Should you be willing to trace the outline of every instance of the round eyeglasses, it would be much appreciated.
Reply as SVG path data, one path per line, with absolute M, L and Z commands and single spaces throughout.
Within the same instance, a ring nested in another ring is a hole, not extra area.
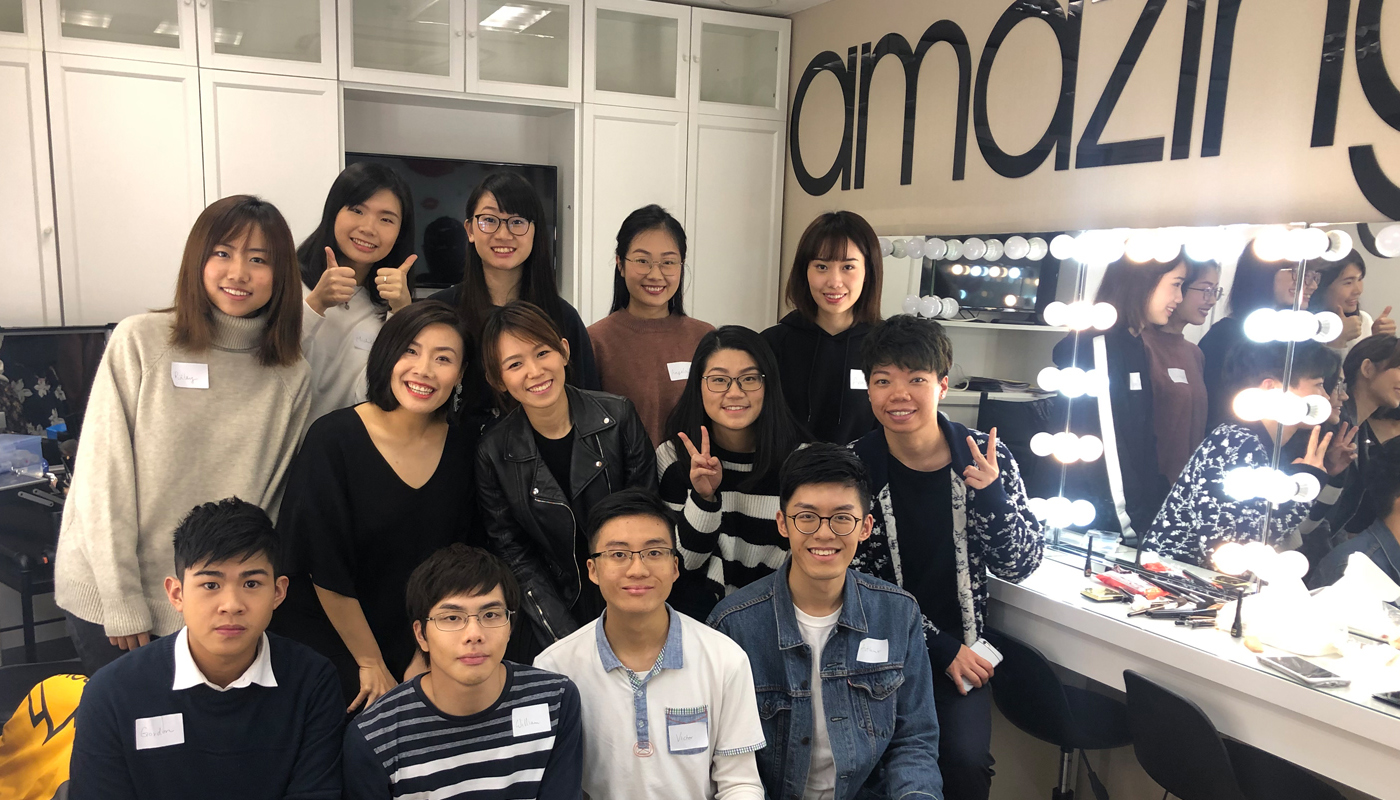
M 456 632 L 466 629 L 469 619 L 475 617 L 482 628 L 498 628 L 506 626 L 510 621 L 513 612 L 502 609 L 488 609 L 477 614 L 467 614 L 456 612 L 450 612 L 427 618 L 431 622 L 442 632 Z
M 657 261 L 648 258 L 642 257 L 640 258 L 625 258 L 624 260 L 637 266 L 640 271 L 647 273 L 651 271 L 653 267 L 658 267 L 664 275 L 672 275 L 678 273 L 682 267 L 682 262 L 672 259 Z
M 709 391 L 722 394 L 728 392 L 731 385 L 737 382 L 742 392 L 749 393 L 762 389 L 764 385 L 764 376 L 760 374 L 748 374 L 735 377 L 720 375 L 708 375 L 703 377 L 706 386 Z
M 516 216 L 504 218 L 489 214 L 479 214 L 474 217 L 477 226 L 481 232 L 489 234 L 497 231 L 504 221 L 508 230 L 512 235 L 522 236 L 529 232 L 532 222 L 524 217 Z
M 844 513 L 839 513 L 829 516 L 821 516 L 813 512 L 800 512 L 794 515 L 787 515 L 797 530 L 806 535 L 813 535 L 819 530 L 823 521 L 827 522 L 832 533 L 839 536 L 847 536 L 854 532 L 860 521 L 855 515 Z

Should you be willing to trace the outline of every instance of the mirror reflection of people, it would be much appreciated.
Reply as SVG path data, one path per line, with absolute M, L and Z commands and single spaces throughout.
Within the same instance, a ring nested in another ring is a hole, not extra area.
M 1332 585 L 1344 575 L 1350 557 L 1357 553 L 1363 554 L 1393 581 L 1400 583 L 1400 454 L 1386 453 L 1375 456 L 1372 462 L 1374 467 L 1366 476 L 1366 501 L 1374 521 L 1355 537 L 1331 551 L 1309 576 L 1310 588 Z
M 1385 419 L 1400 409 L 1400 341 L 1394 335 L 1372 335 L 1355 343 L 1346 356 L 1342 369 L 1350 396 L 1343 409 L 1343 418 L 1358 425 L 1355 464 L 1340 477 L 1343 485 L 1339 496 L 1324 516 L 1335 542 L 1343 530 L 1354 533 L 1366 529 L 1374 520 L 1370 506 L 1364 499 L 1367 473 L 1371 470 L 1372 456 L 1393 445 L 1386 444 L 1394 435 L 1394 425 Z
M 419 279 L 419 284 L 449 286 L 462 280 L 467 258 L 468 241 L 464 225 L 460 219 L 444 215 L 434 219 L 425 226 L 422 246 L 425 268 Z
M 1187 260 L 1188 270 L 1182 285 L 1182 302 L 1175 307 L 1165 324 L 1143 326 L 1142 339 L 1146 351 L 1153 394 L 1153 423 L 1159 471 L 1168 482 L 1174 481 L 1205 434 L 1208 409 L 1208 396 L 1204 381 L 1204 356 L 1199 347 L 1185 337 L 1185 328 L 1204 324 L 1221 296 L 1219 266 L 1213 262 L 1194 262 Z
M 1319 282 L 1309 307 L 1318 311 L 1332 311 L 1343 319 L 1342 333 L 1328 345 L 1345 353 L 1358 341 L 1376 334 L 1395 335 L 1396 323 L 1390 316 L 1392 308 L 1388 305 L 1376 319 L 1361 307 L 1366 273 L 1366 263 L 1359 251 L 1353 250 L 1346 257 L 1319 270 Z

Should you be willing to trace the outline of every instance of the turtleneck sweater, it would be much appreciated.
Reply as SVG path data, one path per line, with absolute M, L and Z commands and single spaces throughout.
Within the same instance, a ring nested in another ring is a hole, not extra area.
M 81 619 L 104 626 L 108 636 L 176 633 L 184 622 L 165 597 L 164 578 L 174 574 L 172 534 L 181 519 L 196 505 L 235 496 L 275 513 L 309 407 L 310 393 L 307 364 L 303 358 L 288 366 L 263 366 L 256 357 L 266 318 L 233 318 L 215 310 L 210 348 L 198 353 L 170 343 L 174 313 L 159 312 L 127 317 L 114 330 L 97 371 L 87 405 L 71 490 L 65 507 L 55 562 L 56 604 Z

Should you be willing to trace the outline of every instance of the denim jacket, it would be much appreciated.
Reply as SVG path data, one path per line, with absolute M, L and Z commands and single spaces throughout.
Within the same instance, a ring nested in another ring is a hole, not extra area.
M 1310 577 L 1310 586 L 1314 588 L 1333 584 L 1344 575 L 1349 557 L 1352 553 L 1363 553 L 1382 571 L 1394 581 L 1400 582 L 1400 543 L 1388 528 L 1384 519 L 1377 519 L 1364 531 L 1352 539 L 1332 550 L 1321 562 Z
M 918 605 L 912 596 L 893 584 L 847 569 L 839 622 L 822 650 L 822 698 L 836 770 L 835 800 L 866 798 L 943 798 L 943 783 L 937 762 L 939 729 L 934 708 L 932 676 Z M 779 800 L 803 796 L 810 761 L 813 720 L 810 649 L 803 641 L 788 583 L 790 561 L 774 573 L 726 597 L 710 615 L 709 624 L 737 642 L 749 655 L 767 747 L 757 752 L 761 778 L 768 797 Z M 858 660 L 862 641 L 883 640 L 888 644 L 888 657 L 879 664 Z

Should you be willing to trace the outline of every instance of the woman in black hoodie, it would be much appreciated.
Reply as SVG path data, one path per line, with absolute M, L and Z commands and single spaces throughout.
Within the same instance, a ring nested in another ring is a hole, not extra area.
M 819 440 L 844 445 L 874 429 L 877 424 L 870 407 L 860 360 L 861 345 L 871 326 L 880 321 L 882 258 L 877 236 L 867 221 L 853 212 L 839 211 L 822 214 L 810 224 L 800 239 L 787 284 L 786 297 L 795 310 L 761 334 L 777 356 L 783 394 L 795 417 Z

